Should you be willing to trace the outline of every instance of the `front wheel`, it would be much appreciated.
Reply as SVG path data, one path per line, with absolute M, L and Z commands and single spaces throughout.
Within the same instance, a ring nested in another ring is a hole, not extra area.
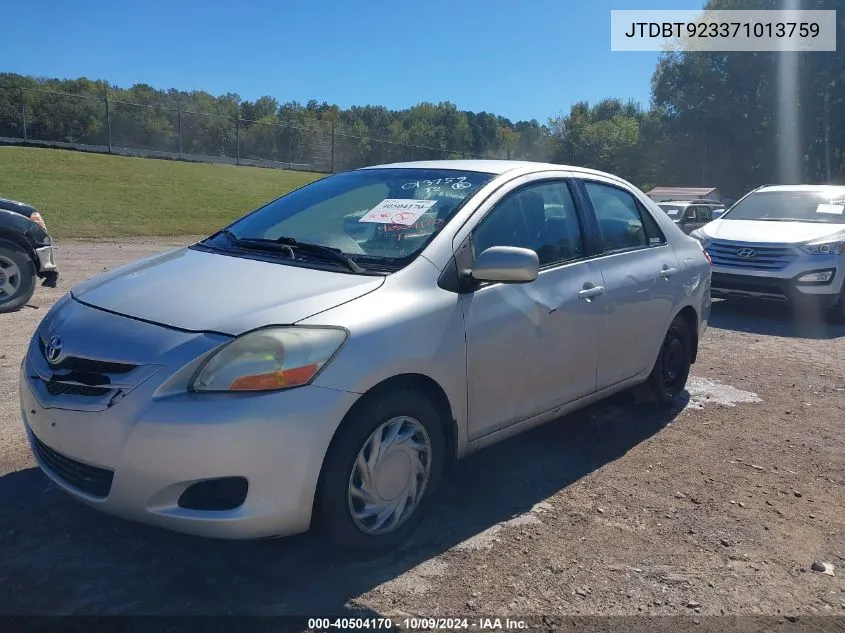
M 413 391 L 399 390 L 375 398 L 353 413 L 339 430 L 326 459 L 318 501 L 321 517 L 330 536 L 343 546 L 361 550 L 378 550 L 392 547 L 407 539 L 418 524 L 442 476 L 445 454 L 441 417 L 436 407 L 425 397 Z
M 832 307 L 828 314 L 828 321 L 835 324 L 845 324 L 845 288 L 843 288 L 838 301 L 837 304 Z
M 692 356 L 692 337 L 687 324 L 682 317 L 676 317 L 670 325 L 647 383 L 653 396 L 658 404 L 667 405 L 673 403 L 684 390 L 690 372 Z
M 0 313 L 17 310 L 28 302 L 34 293 L 36 285 L 37 275 L 33 264 L 26 252 L 16 245 L 7 241 L 0 241 Z

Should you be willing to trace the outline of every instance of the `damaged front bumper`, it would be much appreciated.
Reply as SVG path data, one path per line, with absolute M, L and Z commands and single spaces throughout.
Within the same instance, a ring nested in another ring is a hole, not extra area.
M 54 258 L 54 248 L 51 243 L 50 245 L 41 247 L 35 249 L 38 267 L 38 277 L 42 279 L 42 286 L 51 287 L 56 287 L 59 276 L 58 270 Z

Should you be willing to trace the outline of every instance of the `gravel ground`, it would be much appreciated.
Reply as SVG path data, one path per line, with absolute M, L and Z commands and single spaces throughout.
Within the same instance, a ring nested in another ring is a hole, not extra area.
M 29 307 L 0 319 L 0 614 L 340 614 L 510 616 L 581 614 L 760 614 L 843 615 L 845 606 L 845 328 L 811 322 L 795 325 L 786 311 L 717 302 L 689 384 L 689 396 L 672 414 L 662 414 L 623 395 L 478 453 L 462 463 L 444 486 L 437 507 L 409 545 L 389 555 L 363 560 L 332 552 L 314 535 L 259 542 L 209 541 L 134 524 L 96 513 L 63 494 L 35 468 L 19 418 L 16 375 L 28 340 L 48 307 L 73 284 L 104 270 L 186 241 L 62 242 L 56 255 L 63 275 L 58 289 L 39 288 Z M 813 562 L 832 564 L 834 576 L 812 570 Z

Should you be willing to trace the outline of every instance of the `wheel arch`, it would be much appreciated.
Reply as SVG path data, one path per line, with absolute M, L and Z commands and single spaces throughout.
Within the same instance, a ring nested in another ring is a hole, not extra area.
M 446 444 L 446 469 L 450 468 L 457 460 L 458 438 L 458 428 L 448 396 L 439 383 L 430 377 L 419 373 L 403 373 L 383 380 L 370 388 L 359 397 L 346 413 L 334 432 L 321 464 L 312 507 L 312 527 L 319 519 L 318 506 L 324 483 L 325 467 L 336 446 L 342 430 L 359 410 L 375 399 L 388 392 L 401 389 L 414 391 L 428 398 L 440 413 L 444 440 Z
M 691 363 L 696 363 L 699 341 L 699 317 L 695 308 L 690 305 L 686 305 L 673 317 L 672 322 L 676 318 L 681 317 L 687 325 L 692 340 Z
M 38 260 L 34 249 L 27 239 L 17 232 L 4 227 L 0 227 L 0 246 L 4 242 L 12 244 L 22 249 L 27 255 L 35 269 L 36 274 L 38 271 Z

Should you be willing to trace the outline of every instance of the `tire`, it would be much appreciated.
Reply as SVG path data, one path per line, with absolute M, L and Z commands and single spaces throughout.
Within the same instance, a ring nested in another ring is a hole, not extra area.
M 650 394 L 658 405 L 664 406 L 672 405 L 684 390 L 690 372 L 692 356 L 692 337 L 687 324 L 682 317 L 676 317 L 670 325 L 651 373 L 647 381 Z
M 832 307 L 827 315 L 827 319 L 830 323 L 837 324 L 845 324 L 845 289 L 842 290 L 837 304 Z
M 333 441 L 323 467 L 317 507 L 322 527 L 333 541 L 345 549 L 376 551 L 392 548 L 409 538 L 424 514 L 442 477 L 445 460 L 445 444 L 441 414 L 429 400 L 415 391 L 400 389 L 377 396 L 354 411 L 341 427 Z M 360 454 L 364 458 L 373 456 L 370 448 L 376 439 L 375 434 L 381 428 L 383 438 L 396 431 L 404 435 L 414 432 L 411 438 L 417 445 L 407 442 L 390 445 L 386 461 L 381 460 L 368 487 L 361 476 Z M 415 508 L 407 515 L 401 510 L 391 513 L 380 529 L 377 525 L 377 516 L 364 516 L 363 501 L 350 491 L 353 487 L 359 492 L 369 489 L 369 499 L 381 504 L 386 497 L 407 510 L 408 505 L 400 502 L 415 485 L 417 492 Z M 417 456 L 417 461 L 428 474 L 425 483 L 421 484 L 422 476 L 411 476 L 414 466 L 413 454 Z M 423 459 L 413 446 L 428 446 L 428 459 Z M 382 476 L 379 481 L 374 481 L 380 471 Z M 353 511 L 357 511 L 359 519 L 353 518 Z
M 36 288 L 37 276 L 35 266 L 26 252 L 15 244 L 7 241 L 0 241 L 0 313 L 15 311 L 25 305 L 31 298 Z

